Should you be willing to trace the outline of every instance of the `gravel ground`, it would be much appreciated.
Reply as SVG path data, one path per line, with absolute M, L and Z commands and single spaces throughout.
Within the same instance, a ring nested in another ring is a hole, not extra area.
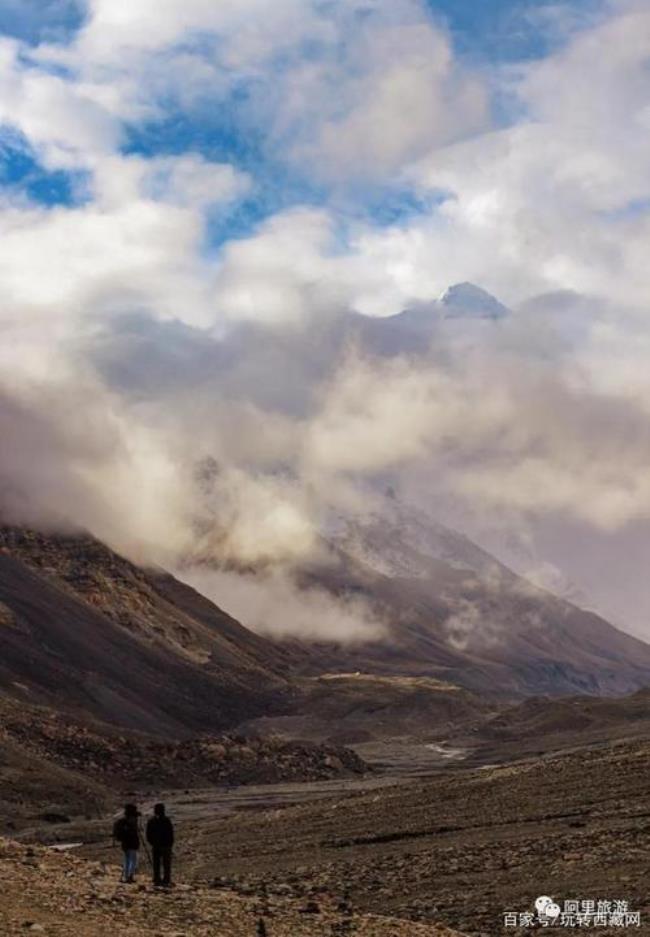
M 244 896 L 223 888 L 199 884 L 181 884 L 170 890 L 156 890 L 144 883 L 128 886 L 117 884 L 117 867 L 37 847 L 26 847 L 7 840 L 0 840 L 0 887 L 2 894 L 0 913 L 0 932 L 3 937 L 22 937 L 30 933 L 62 937 L 175 937 L 328 937 L 350 934 L 359 937 L 455 937 L 454 932 L 442 927 L 422 925 L 375 915 L 357 915 L 330 894 L 317 892 L 300 901 L 260 892 Z

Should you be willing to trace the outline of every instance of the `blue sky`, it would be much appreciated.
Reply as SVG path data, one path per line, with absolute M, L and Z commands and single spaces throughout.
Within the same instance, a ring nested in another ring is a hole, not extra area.
M 619 123 L 636 103 L 638 80 L 618 99 L 615 87 L 628 81 L 626 63 L 611 77 L 590 61 L 602 92 L 589 97 L 588 132 L 573 140 L 572 129 L 584 123 L 582 37 L 606 22 L 604 0 L 578 0 L 562 5 L 522 0 L 374 0 L 370 7 L 361 0 L 277 0 L 269 17 L 265 0 L 223 0 L 212 5 L 192 0 L 168 0 L 153 17 L 151 4 L 140 0 L 117 6 L 109 0 L 0 0 L 0 27 L 6 35 L 0 67 L 0 184 L 8 200 L 45 209 L 105 210 L 107 203 L 135 207 L 146 197 L 170 215 L 182 208 L 189 226 L 201 227 L 200 257 L 216 259 L 293 212 L 321 214 L 311 228 L 333 252 L 354 250 L 363 238 L 384 246 L 404 236 L 417 244 L 438 235 L 460 217 L 478 233 L 498 201 L 497 219 L 506 217 L 515 187 L 524 183 L 541 206 L 554 171 L 540 164 L 535 126 L 552 125 L 542 142 L 563 141 L 557 169 L 558 189 L 584 159 L 585 199 L 593 200 L 596 217 L 615 223 L 645 218 L 647 197 L 636 163 L 613 195 L 588 173 L 610 164 L 611 153 L 600 154 L 602 128 Z M 429 261 L 414 254 L 398 265 L 400 289 L 425 290 L 410 272 L 413 265 L 426 271 Z M 523 276 L 509 276 L 517 292 L 532 289 L 539 263 Z M 573 203 L 576 184 L 557 194 L 557 207 Z M 643 161 L 642 142 L 629 147 L 629 159 Z M 513 184 L 506 190 L 500 171 L 506 165 Z M 162 174 L 167 181 L 162 189 L 154 182 Z M 605 181 L 617 174 L 603 169 Z
M 82 4 L 72 0 L 0 0 L 0 32 L 13 36 L 33 44 L 43 41 L 63 41 L 75 32 L 83 20 Z
M 474 58 L 492 62 L 514 62 L 544 56 L 561 37 L 548 30 L 548 13 L 564 11 L 564 15 L 572 17 L 593 16 L 600 5 L 599 0 L 572 0 L 565 4 L 553 4 L 536 0 L 443 0 L 427 0 L 433 14 L 443 16 L 450 28 L 457 50 Z
M 334 184 L 312 173 L 309 166 L 283 160 L 284 139 L 269 143 L 269 127 L 262 118 L 257 124 L 248 112 L 246 82 L 225 98 L 180 108 L 178 101 L 169 100 L 155 119 L 125 123 L 122 151 L 149 157 L 197 151 L 210 160 L 230 162 L 255 178 L 255 186 L 248 196 L 226 211 L 208 212 L 206 228 L 208 240 L 215 247 L 232 237 L 246 236 L 264 218 L 293 205 L 335 205 L 343 217 L 367 219 L 380 226 L 397 224 L 431 208 L 439 196 L 423 195 L 400 179 L 369 180 L 357 177 Z M 455 54 L 487 73 L 506 63 L 520 62 L 543 56 L 563 37 L 549 28 L 548 18 L 542 15 L 549 5 L 531 0 L 426 0 L 433 20 L 449 29 Z M 44 164 L 36 147 L 12 128 L 4 128 L 0 156 L 0 184 L 44 205 L 74 205 L 85 199 L 84 171 L 53 169 Z M 65 44 L 72 41 L 84 21 L 84 4 L 75 0 L 0 0 L 0 32 L 25 42 L 27 48 L 43 43 Z M 575 15 L 595 9 L 594 0 L 573 0 L 564 10 Z M 498 120 L 508 120 L 508 106 L 495 93 L 492 105 Z
M 426 0 L 433 15 L 444 18 L 451 28 L 456 46 L 460 51 L 490 60 L 514 60 L 543 54 L 548 48 L 548 39 L 541 34 L 536 15 L 540 9 L 560 6 L 540 0 Z M 33 43 L 41 41 L 63 41 L 78 29 L 84 18 L 84 0 L 0 0 L 0 32 Z M 588 12 L 598 5 L 594 0 L 570 0 L 564 5 L 568 10 Z

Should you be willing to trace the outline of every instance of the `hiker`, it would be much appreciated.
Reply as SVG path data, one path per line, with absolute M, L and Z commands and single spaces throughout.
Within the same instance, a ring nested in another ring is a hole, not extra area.
M 123 816 L 116 821 L 113 828 L 113 840 L 119 842 L 124 853 L 122 878 L 121 882 L 133 884 L 138 862 L 138 852 L 140 845 L 140 840 L 138 828 L 138 820 L 139 814 L 135 804 L 125 804 Z
M 174 831 L 172 821 L 166 816 L 164 803 L 157 803 L 154 807 L 154 816 L 149 819 L 146 830 L 146 837 L 152 848 L 153 881 L 155 886 L 171 886 L 172 849 L 174 842 Z M 161 879 L 161 865 L 163 874 Z

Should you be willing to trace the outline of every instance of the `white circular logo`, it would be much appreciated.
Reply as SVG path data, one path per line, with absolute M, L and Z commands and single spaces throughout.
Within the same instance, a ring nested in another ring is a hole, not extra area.
M 535 902 L 535 907 L 537 912 L 540 917 L 554 919 L 560 915 L 560 908 L 550 896 L 539 896 Z

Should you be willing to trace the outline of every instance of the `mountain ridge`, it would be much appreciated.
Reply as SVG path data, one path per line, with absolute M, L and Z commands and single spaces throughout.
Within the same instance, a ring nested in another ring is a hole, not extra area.
M 364 598 L 388 624 L 388 636 L 353 648 L 325 642 L 312 650 L 312 671 L 359 671 L 371 673 L 435 677 L 481 693 L 565 695 L 575 693 L 614 695 L 628 694 L 650 683 L 650 645 L 619 630 L 596 613 L 586 611 L 522 578 L 466 537 L 427 519 L 424 511 L 410 512 L 390 498 L 388 507 L 374 517 L 349 519 L 344 533 L 333 536 L 330 565 L 306 564 L 299 577 L 303 585 L 325 587 L 335 595 L 352 594 Z M 450 551 L 460 560 L 454 563 Z

